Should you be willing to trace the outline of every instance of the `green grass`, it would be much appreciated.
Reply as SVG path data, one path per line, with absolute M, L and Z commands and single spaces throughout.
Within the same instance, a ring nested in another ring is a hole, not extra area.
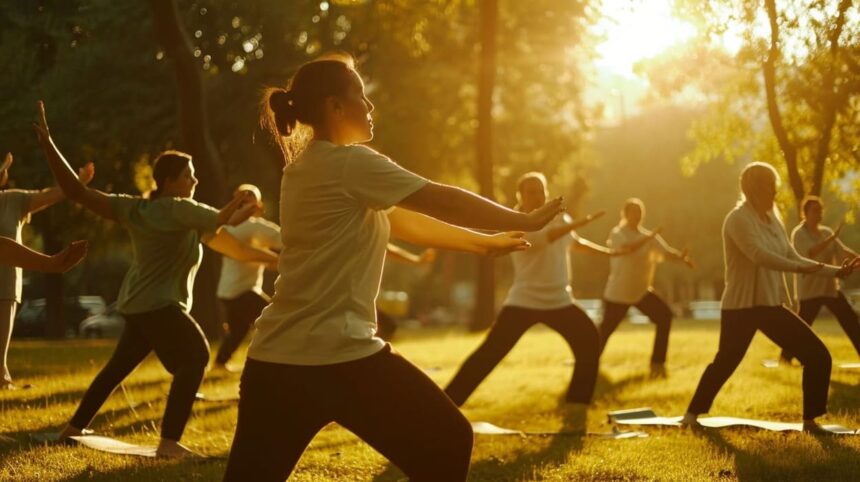
M 818 438 L 798 433 L 783 434 L 744 429 L 725 429 L 700 435 L 673 428 L 648 428 L 649 439 L 606 440 L 568 436 L 546 437 L 476 436 L 470 481 L 568 480 L 856 480 L 860 471 L 860 436 Z M 220 480 L 233 433 L 237 407 L 231 403 L 197 403 L 182 442 L 212 459 L 193 461 L 164 461 L 109 455 L 82 448 L 42 445 L 28 442 L 29 433 L 58 430 L 71 415 L 85 388 L 113 350 L 111 341 L 74 341 L 68 342 L 14 341 L 9 361 L 18 383 L 33 383 L 34 389 L 0 393 L 0 432 L 15 440 L 0 442 L 0 480 L 122 480 L 145 481 L 184 480 Z M 608 431 L 607 410 L 648 406 L 665 415 L 679 415 L 685 409 L 699 376 L 716 351 L 719 330 L 716 322 L 677 322 L 671 335 L 668 379 L 648 379 L 647 370 L 653 332 L 651 326 L 622 325 L 607 347 L 593 405 L 587 414 L 589 431 Z M 564 425 L 564 409 L 558 405 L 572 369 L 563 362 L 571 357 L 561 338 L 546 329 L 532 329 L 463 407 L 468 418 L 531 431 L 557 430 Z M 711 414 L 799 422 L 801 402 L 800 368 L 764 369 L 758 362 L 776 356 L 779 349 L 759 334 L 741 366 L 718 397 Z M 290 481 L 404 480 L 404 475 L 368 446 L 341 428 L 329 425 L 312 441 Z M 151 358 L 126 381 L 127 394 L 136 404 L 134 411 L 120 389 L 112 396 L 93 423 L 94 430 L 134 442 L 155 444 L 170 376 Z M 448 381 L 462 360 L 484 337 L 455 331 L 403 332 L 394 346 L 421 368 L 439 367 L 430 374 L 440 385 Z M 821 421 L 860 428 L 860 371 L 833 369 L 829 415 Z M 815 326 L 837 361 L 857 361 L 857 355 L 835 322 L 821 321 Z M 206 379 L 202 390 L 211 393 L 229 390 L 237 384 L 238 375 Z

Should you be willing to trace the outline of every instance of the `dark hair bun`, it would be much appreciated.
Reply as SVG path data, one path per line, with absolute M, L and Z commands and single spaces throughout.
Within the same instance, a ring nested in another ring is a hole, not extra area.
M 269 98 L 269 105 L 275 117 L 275 123 L 280 134 L 284 136 L 289 136 L 294 131 L 297 121 L 296 111 L 293 99 L 293 92 L 283 89 L 277 89 L 272 92 Z

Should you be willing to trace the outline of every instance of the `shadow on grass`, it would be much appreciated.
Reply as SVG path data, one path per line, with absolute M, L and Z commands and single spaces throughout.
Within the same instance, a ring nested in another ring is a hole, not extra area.
M 705 429 L 693 433 L 698 437 L 706 441 L 720 451 L 733 457 L 735 468 L 734 473 L 707 474 L 714 478 L 735 478 L 739 481 L 751 481 L 772 480 L 776 481 L 795 480 L 856 480 L 856 475 L 860 462 L 855 462 L 855 468 L 832 462 L 849 460 L 858 461 L 858 449 L 847 444 L 845 438 L 851 436 L 827 435 L 814 436 L 807 434 L 776 434 L 785 437 L 813 437 L 822 447 L 827 455 L 824 459 L 814 460 L 801 445 L 769 451 L 765 455 L 744 449 L 741 444 L 730 442 L 723 433 L 750 433 L 755 429 L 737 428 L 726 432 L 714 429 Z M 786 462 L 798 460 L 798 465 L 792 466 Z

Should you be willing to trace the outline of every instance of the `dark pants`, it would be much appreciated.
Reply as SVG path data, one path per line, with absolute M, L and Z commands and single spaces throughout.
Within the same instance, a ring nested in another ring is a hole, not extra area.
M 538 323 L 543 323 L 561 335 L 569 345 L 575 357 L 575 366 L 566 396 L 567 402 L 582 403 L 589 403 L 593 394 L 598 371 L 600 351 L 600 340 L 598 332 L 593 322 L 580 308 L 572 305 L 564 308 L 549 310 L 538 310 L 509 306 L 504 307 L 480 347 L 468 357 L 445 390 L 453 402 L 459 406 L 463 405 L 476 388 L 514 346 L 527 330 Z
M 673 315 L 669 306 L 658 296 L 654 293 L 649 291 L 642 299 L 633 305 L 657 326 L 651 360 L 652 363 L 661 364 L 666 362 L 669 337 Z M 599 331 L 604 348 L 609 338 L 626 315 L 631 305 L 612 302 L 604 299 L 604 310 L 603 319 L 599 327 Z
M 227 363 L 265 307 L 270 303 L 270 299 L 267 295 L 258 293 L 254 291 L 248 291 L 233 299 L 221 299 L 225 307 L 227 319 L 227 329 L 223 340 L 216 357 L 216 363 L 223 364 Z
M 799 316 L 811 327 L 817 317 L 822 307 L 827 307 L 836 318 L 838 322 L 852 343 L 856 351 L 860 354 L 860 322 L 858 322 L 858 316 L 843 293 L 840 291 L 837 297 L 819 297 L 801 301 L 800 304 Z M 782 350 L 781 357 L 788 360 L 794 359 L 794 355 L 786 350 Z
M 804 368 L 802 377 L 803 397 L 803 419 L 809 420 L 826 413 L 826 408 L 831 368 L 831 357 L 825 346 L 806 323 L 791 311 L 783 307 L 756 307 L 736 310 L 723 310 L 721 314 L 721 327 L 718 352 L 714 360 L 704 371 L 688 409 L 689 413 L 700 414 L 708 412 L 716 395 L 743 358 L 755 334 L 759 330 L 779 346 L 795 354 Z
M 467 477 L 473 440 L 471 425 L 432 380 L 387 345 L 381 352 L 359 360 L 326 366 L 300 366 L 264 362 L 248 358 L 242 375 L 237 426 L 224 481 L 283 481 L 289 476 L 304 450 L 318 431 L 331 422 L 336 422 L 365 441 L 405 472 L 411 481 L 463 481 Z
M 376 314 L 377 316 L 377 333 L 375 335 L 386 341 L 391 341 L 392 338 L 398 327 L 396 321 L 392 318 L 377 308 Z
M 101 406 L 118 385 L 154 350 L 158 358 L 173 378 L 167 401 L 161 429 L 162 438 L 179 441 L 191 412 L 196 393 L 204 374 L 209 356 L 209 347 L 205 337 L 195 320 L 175 305 L 144 313 L 124 315 L 126 321 L 124 330 L 108 363 L 98 374 L 86 392 L 70 423 L 75 428 L 83 429 L 87 427 Z

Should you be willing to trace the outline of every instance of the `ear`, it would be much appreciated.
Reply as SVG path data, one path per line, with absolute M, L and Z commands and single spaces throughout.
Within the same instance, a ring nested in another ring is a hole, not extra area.
M 338 97 L 334 96 L 330 96 L 326 98 L 325 103 L 326 111 L 333 115 L 338 117 L 343 115 L 344 111 L 344 106 L 342 101 Z

